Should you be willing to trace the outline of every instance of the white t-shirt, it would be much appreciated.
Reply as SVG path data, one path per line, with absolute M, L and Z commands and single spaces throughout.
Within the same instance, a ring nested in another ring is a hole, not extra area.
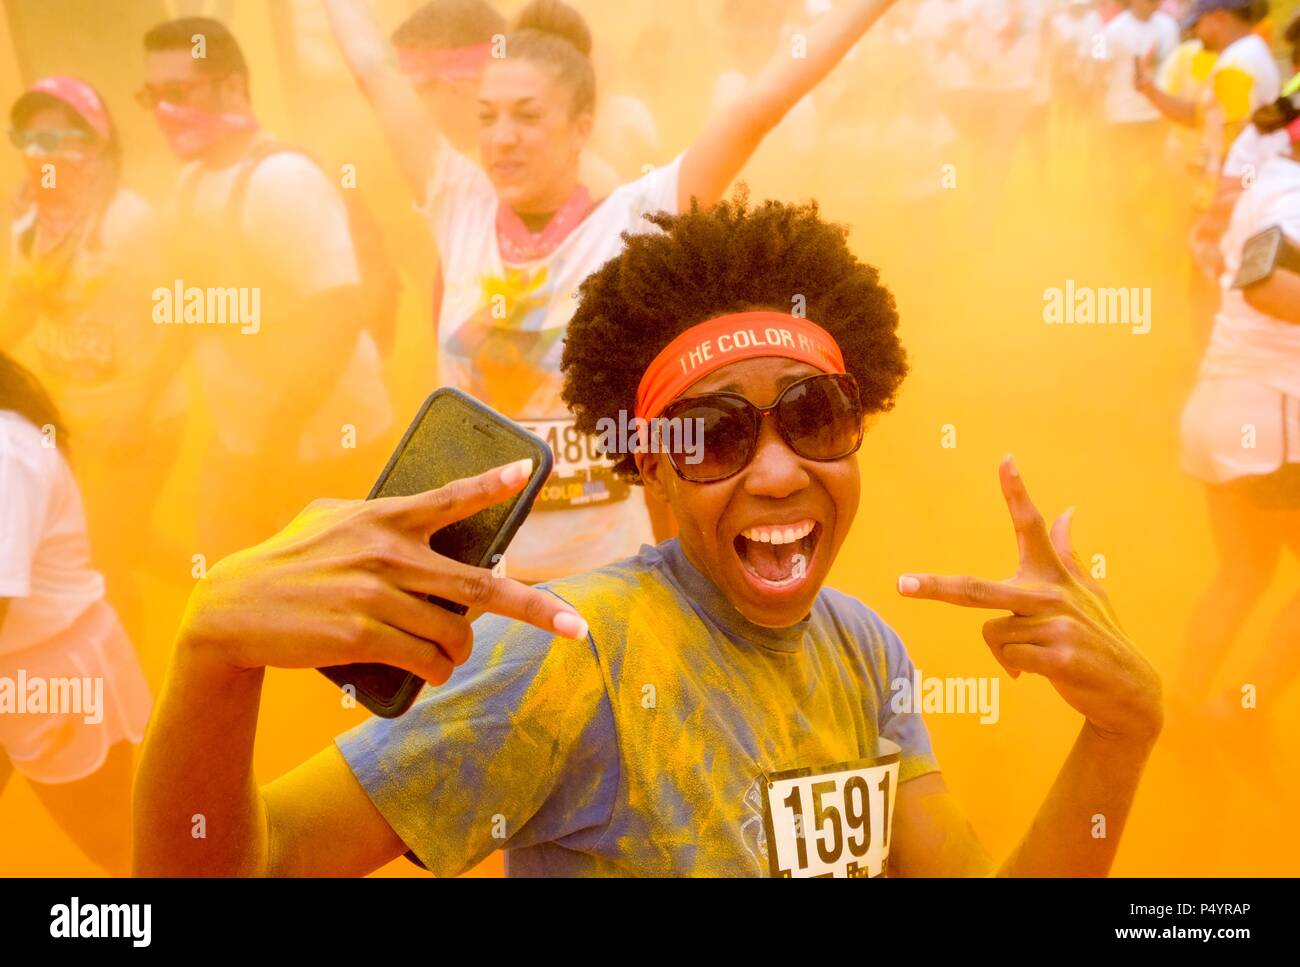
M 1066 71 L 1080 77 L 1093 57 L 1094 42 L 1102 33 L 1105 26 L 1098 12 L 1090 8 L 1077 14 L 1072 11 L 1056 13 L 1051 20 L 1051 32 L 1053 56 L 1064 59 Z
M 461 389 L 548 440 L 556 458 L 550 486 L 571 488 L 544 492 L 507 552 L 507 573 L 534 582 L 587 570 L 631 554 L 654 536 L 642 494 L 608 474 L 608 462 L 577 437 L 568 411 L 561 398 L 560 362 L 566 328 L 575 310 L 578 286 L 586 277 L 623 250 L 621 233 L 659 230 L 641 216 L 658 211 L 676 212 L 680 158 L 612 191 L 546 258 L 516 266 L 503 262 L 495 225 L 499 202 L 484 170 L 442 142 L 431 172 L 423 211 L 439 250 L 444 287 L 438 326 L 440 383 Z
M 1201 370 L 1203 377 L 1242 377 L 1252 379 L 1289 395 L 1300 397 L 1300 326 L 1283 322 L 1256 310 L 1245 301 L 1241 290 L 1230 288 L 1240 266 L 1243 246 L 1247 239 L 1271 227 L 1279 226 L 1293 245 L 1300 246 L 1300 163 L 1281 156 L 1265 161 L 1249 191 L 1241 194 L 1221 243 L 1225 270 L 1221 278 L 1222 300 Z
M 0 409 L 0 597 L 10 599 L 4 622 L 0 626 L 0 655 L 18 652 L 45 642 L 71 626 L 89 607 L 103 598 L 105 588 L 102 576 L 90 566 L 90 551 L 80 494 L 69 466 L 56 447 L 48 446 L 45 434 L 17 412 Z
M 230 254 L 232 243 L 203 253 L 198 272 L 206 274 L 203 279 L 184 279 L 186 287 L 262 286 L 262 327 L 276 324 L 265 295 L 278 289 L 291 302 L 331 288 L 358 284 L 360 273 L 348 222 L 347 210 L 338 189 L 317 165 L 300 153 L 285 151 L 261 159 L 247 184 L 240 215 L 245 261 L 222 261 L 222 252 Z M 240 332 L 241 326 L 199 326 L 196 353 L 199 373 L 222 447 L 233 453 L 255 454 L 275 431 L 266 417 L 281 398 L 282 372 L 292 361 L 279 352 L 257 356 L 261 334 Z M 337 382 L 322 395 L 320 407 L 308 422 L 298 442 L 298 459 L 311 460 L 340 455 L 341 426 L 355 426 L 357 444 L 372 442 L 389 430 L 393 417 L 377 348 L 369 332 L 359 332 L 352 357 Z M 229 197 L 243 163 L 216 170 L 199 169 L 195 162 L 181 174 L 181 185 L 192 185 L 188 213 L 212 239 L 228 239 Z M 302 339 L 319 338 L 304 331 Z
M 1272 158 L 1289 153 L 1291 141 L 1286 129 L 1279 130 L 1267 135 L 1261 134 L 1253 124 L 1247 124 L 1233 143 L 1223 167 L 1223 175 L 1228 178 L 1241 179 L 1248 174 L 1253 178 L 1265 162 Z
M 1229 132 L 1234 140 L 1240 125 L 1247 124 L 1255 110 L 1278 97 L 1281 83 L 1279 71 L 1267 44 L 1256 34 L 1251 33 L 1234 42 L 1219 54 L 1209 78 L 1201 93 L 1201 108 L 1204 119 L 1204 155 L 1207 159 L 1207 170 L 1217 174 L 1227 154 Z
M 1124 124 L 1159 120 L 1160 112 L 1134 87 L 1134 59 L 1151 56 L 1154 65 L 1160 65 L 1179 44 L 1179 30 L 1175 19 L 1157 10 L 1144 23 L 1126 9 L 1108 23 L 1102 33 L 1105 55 L 1105 116 L 1110 123 Z

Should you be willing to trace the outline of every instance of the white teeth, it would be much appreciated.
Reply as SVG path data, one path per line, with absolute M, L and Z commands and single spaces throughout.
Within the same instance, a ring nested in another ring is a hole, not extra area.
M 802 539 L 810 533 L 816 525 L 814 521 L 807 520 L 789 527 L 781 527 L 777 526 L 749 528 L 742 532 L 742 536 L 751 541 L 776 544 L 789 544 Z

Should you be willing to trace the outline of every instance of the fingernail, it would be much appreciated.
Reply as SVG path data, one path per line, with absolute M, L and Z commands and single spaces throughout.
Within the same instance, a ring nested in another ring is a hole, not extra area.
M 560 612 L 554 619 L 555 631 L 568 638 L 579 640 L 586 638 L 588 631 L 588 626 L 585 620 L 575 613 L 569 612 Z
M 898 591 L 903 594 L 908 594 L 916 592 L 920 589 L 920 581 L 916 577 L 908 575 L 903 575 L 898 578 Z
M 507 486 L 512 486 L 529 477 L 531 473 L 533 462 L 531 458 L 526 458 L 507 465 L 502 471 L 500 478 L 502 483 Z
M 1006 458 L 1008 465 L 1009 475 L 1014 478 L 1018 478 L 1020 475 L 1016 464 L 1014 458 L 1011 454 L 1008 454 Z

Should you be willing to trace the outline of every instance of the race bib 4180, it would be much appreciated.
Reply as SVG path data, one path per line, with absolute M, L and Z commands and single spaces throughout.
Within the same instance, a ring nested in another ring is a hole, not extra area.
M 883 874 L 888 857 L 900 761 L 900 751 L 886 751 L 882 756 L 812 768 L 797 769 L 768 775 L 764 784 L 764 809 L 769 863 L 773 877 L 875 877 Z
M 553 453 L 553 472 L 539 493 L 533 507 L 534 511 L 566 510 L 623 500 L 630 495 L 630 483 L 614 476 L 612 469 L 613 462 L 600 451 L 597 437 L 584 434 L 577 430 L 572 419 L 520 420 L 521 425 L 547 442 Z

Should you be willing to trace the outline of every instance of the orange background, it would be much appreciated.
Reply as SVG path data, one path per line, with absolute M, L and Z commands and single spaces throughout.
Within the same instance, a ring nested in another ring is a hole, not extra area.
M 983 615 L 934 603 L 901 600 L 893 588 L 899 572 L 924 571 L 1008 577 L 1015 569 L 1015 540 L 997 487 L 996 464 L 1010 450 L 1045 515 L 1077 505 L 1075 532 L 1080 557 L 1106 556 L 1106 586 L 1127 630 L 1170 685 L 1191 604 L 1215 566 L 1199 484 L 1177 470 L 1177 419 L 1201 350 L 1188 308 L 1183 208 L 1176 204 L 1108 211 L 1107 175 L 1131 163 L 1056 145 L 1044 171 L 995 131 L 968 124 L 1008 181 L 1001 203 L 980 187 L 969 137 L 944 151 L 959 180 L 919 213 L 896 202 L 896 186 L 873 169 L 870 152 L 819 144 L 816 165 L 791 164 L 777 141 L 765 146 L 744 175 L 757 195 L 822 199 L 825 216 L 851 226 L 850 243 L 895 292 L 913 368 L 895 411 L 878 419 L 861 451 L 862 505 L 830 582 L 874 607 L 899 633 L 926 676 L 991 676 L 1001 672 L 979 635 Z M 1262 795 L 1226 744 L 1186 749 L 1167 737 L 1153 754 L 1116 866 L 1117 875 L 1294 875 L 1300 847 L 1280 804 Z M 344 76 L 327 33 L 322 48 L 336 73 L 319 87 L 331 109 L 292 114 L 265 4 L 239 2 L 229 22 L 252 64 L 254 100 L 264 125 L 341 161 L 353 161 L 378 213 L 410 259 L 397 362 L 421 360 L 419 369 L 390 367 L 403 423 L 433 384 L 434 350 L 419 228 L 364 104 Z M 1043 679 L 1001 677 L 1001 721 L 982 726 L 975 715 L 929 715 L 927 721 L 942 769 L 992 855 L 1001 860 L 1024 834 L 1082 722 Z M 128 99 L 141 75 L 140 35 L 165 14 L 163 3 L 146 0 L 78 2 L 11 3 L 41 44 L 16 64 L 0 56 L 0 102 L 10 104 L 21 88 L 19 70 L 78 73 L 102 87 L 126 137 L 128 184 L 156 192 L 175 172 L 149 117 Z M 364 715 L 340 707 L 336 688 L 314 673 L 271 670 L 264 693 L 255 767 L 263 782 L 295 766 Z M 97 875 L 48 817 L 20 777 L 0 795 L 0 875 Z M 1090 286 L 1152 288 L 1153 328 L 1141 337 L 1120 326 L 1048 326 L 1042 322 L 1043 290 L 1071 280 Z M 695 61 L 672 61 L 669 92 L 685 107 L 660 118 L 666 163 L 703 123 L 706 85 L 726 59 L 726 36 L 688 38 Z M 839 86 L 855 84 L 865 117 L 839 119 L 851 136 L 870 142 L 876 119 L 910 107 L 906 94 L 890 87 L 887 62 L 860 59 L 831 78 Z M 185 577 L 150 584 L 150 629 L 137 645 L 152 687 L 159 688 L 185 592 Z M 649 17 L 679 16 L 683 0 L 619 16 L 606 4 L 584 3 L 606 65 L 632 46 Z M 192 534 L 199 420 L 195 421 L 185 453 L 158 508 L 159 525 L 182 541 Z M 1269 623 L 1300 577 L 1288 558 L 1220 678 L 1235 690 Z M 1284 735 L 1295 735 L 1300 718 L 1293 694 L 1289 707 L 1269 708 Z M 0 152 L 0 185 L 16 185 L 19 174 L 14 151 Z M 378 875 L 426 875 L 401 859 Z M 1144 224 L 1161 243 L 1138 246 L 1130 230 Z M 397 22 L 404 3 L 379 4 L 387 25 Z M 956 427 L 956 448 L 942 447 L 946 424 Z M 475 872 L 499 875 L 499 854 Z

